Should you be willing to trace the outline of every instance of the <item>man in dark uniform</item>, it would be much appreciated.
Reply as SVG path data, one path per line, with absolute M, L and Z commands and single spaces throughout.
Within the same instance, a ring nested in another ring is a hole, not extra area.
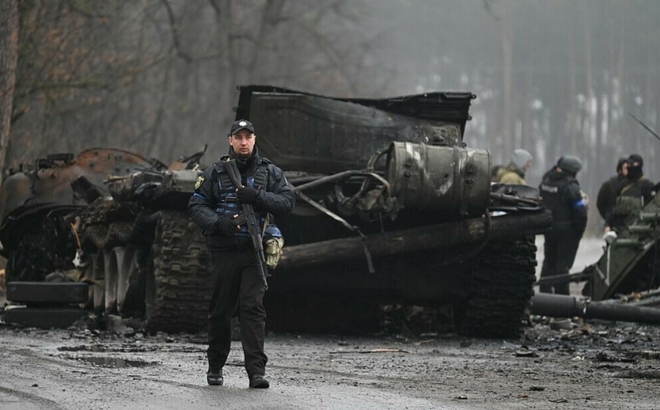
M 560 158 L 556 167 L 546 175 L 539 188 L 544 205 L 552 211 L 553 221 L 553 228 L 545 234 L 544 255 L 541 277 L 560 275 L 567 275 L 573 265 L 579 244 L 587 223 L 587 205 L 582 191 L 576 178 L 577 173 L 581 170 L 582 166 L 581 162 L 576 156 L 568 155 Z M 569 295 L 569 284 L 567 282 L 559 285 L 541 285 L 540 292 Z
M 619 159 L 616 168 L 616 175 L 604 182 L 598 192 L 596 205 L 601 217 L 606 221 L 608 220 L 614 208 L 618 194 L 622 188 L 625 185 L 628 172 L 628 159 L 624 157 Z
M 261 226 L 267 219 L 267 215 L 280 216 L 290 213 L 295 206 L 295 197 L 286 180 L 281 169 L 265 158 L 260 157 L 255 146 L 256 139 L 253 124 L 245 119 L 233 122 L 229 135 L 229 154 L 207 168 L 195 185 L 195 191 L 188 204 L 188 209 L 194 222 L 203 229 L 212 258 L 213 293 L 209 309 L 209 346 L 207 352 L 209 367 L 206 381 L 211 385 L 223 385 L 222 369 L 227 359 L 231 345 L 231 317 L 238 304 L 240 321 L 241 339 L 244 352 L 245 366 L 250 380 L 249 388 L 269 388 L 269 383 L 265 376 L 266 355 L 264 349 L 266 313 L 262 303 L 265 289 L 258 267 L 256 256 L 245 222 L 240 203 L 251 203 Z M 227 161 L 236 161 L 244 187 L 235 187 L 222 164 Z M 274 237 L 281 236 L 279 229 L 269 229 Z
M 631 218 L 636 216 L 646 204 L 652 200 L 655 194 L 655 184 L 643 176 L 643 158 L 637 154 L 631 154 L 627 160 L 628 166 L 628 170 L 627 181 L 623 184 L 618 192 L 613 210 L 607 219 L 605 231 L 608 232 L 611 230 L 618 231 L 624 228 Z

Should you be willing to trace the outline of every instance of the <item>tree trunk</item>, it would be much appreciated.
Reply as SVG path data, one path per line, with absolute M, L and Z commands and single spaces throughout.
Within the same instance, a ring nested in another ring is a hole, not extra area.
M 502 37 L 503 75 L 502 134 L 504 151 L 504 155 L 510 155 L 514 148 L 514 139 L 512 127 L 513 107 L 513 30 L 512 25 L 506 17 L 502 25 Z
M 0 186 L 4 178 L 4 174 L 5 164 L 10 137 L 10 132 L 13 102 L 14 91 L 16 80 L 16 72 L 18 57 L 18 37 L 19 33 L 18 22 L 18 4 L 17 0 L 4 0 L 0 2 Z
M 625 39 L 624 14 L 623 8 L 626 6 L 621 5 L 621 24 L 617 65 L 618 89 L 613 91 L 618 94 L 618 102 L 614 109 L 618 116 L 614 129 L 615 130 L 614 137 L 617 141 L 616 143 L 618 147 L 621 147 L 624 140 L 622 137 L 624 130 L 623 123 L 624 119 L 626 98 L 625 79 Z
M 646 63 L 644 73 L 644 87 L 645 91 L 644 102 L 645 108 L 644 112 L 645 116 L 644 121 L 653 129 L 658 129 L 649 121 L 654 118 L 652 114 L 652 107 L 655 107 L 655 101 L 653 101 L 654 90 L 655 88 L 651 73 L 655 67 L 651 64 L 651 51 L 647 49 L 646 56 Z M 647 133 L 645 140 L 645 155 L 649 155 L 654 156 L 655 152 L 654 147 L 659 142 Z M 645 174 L 657 177 L 656 169 L 657 171 L 656 161 L 651 161 L 645 170 Z M 652 182 L 658 182 L 657 179 Z
M 534 141 L 536 136 L 532 136 L 533 130 L 533 123 L 532 108 L 534 100 L 534 94 L 533 90 L 534 86 L 533 79 L 533 69 L 532 64 L 528 64 L 525 70 L 525 93 L 523 113 L 523 121 L 521 141 L 521 147 L 528 150 L 534 155 L 535 153 L 535 146 Z
M 577 102 L 577 73 L 575 49 L 574 42 L 572 41 L 572 37 L 569 33 L 569 89 L 570 107 L 568 115 L 569 125 L 569 138 L 570 154 L 576 155 L 577 148 L 576 143 L 577 135 L 576 128 L 579 116 Z
M 583 4 L 584 10 L 585 40 L 585 58 L 586 100 L 586 120 L 584 140 L 586 146 L 583 149 L 582 153 L 587 154 L 594 151 L 592 149 L 592 140 L 593 116 L 592 106 L 593 96 L 593 79 L 592 56 L 592 46 L 590 20 L 589 10 L 585 3 Z

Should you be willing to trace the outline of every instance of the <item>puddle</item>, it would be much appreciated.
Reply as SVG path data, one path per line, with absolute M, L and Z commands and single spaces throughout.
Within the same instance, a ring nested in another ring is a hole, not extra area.
M 138 360 L 131 360 L 113 357 L 79 357 L 75 360 L 86 362 L 98 367 L 115 368 L 137 368 L 149 366 L 156 364 Z

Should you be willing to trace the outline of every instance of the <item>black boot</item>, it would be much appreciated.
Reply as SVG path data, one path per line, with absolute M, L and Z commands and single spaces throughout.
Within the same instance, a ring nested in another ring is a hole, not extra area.
M 269 388 L 269 380 L 265 379 L 264 375 L 256 374 L 249 377 L 250 380 L 249 385 L 250 388 Z
M 207 372 L 207 383 L 210 385 L 223 385 L 223 376 L 222 369 L 214 369 L 213 367 L 209 367 L 209 369 Z

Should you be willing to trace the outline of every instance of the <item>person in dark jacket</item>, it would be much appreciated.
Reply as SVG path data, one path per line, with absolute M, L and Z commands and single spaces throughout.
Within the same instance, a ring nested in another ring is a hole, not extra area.
M 655 184 L 643 176 L 643 158 L 637 154 L 633 154 L 628 157 L 628 171 L 627 180 L 621 187 L 616 198 L 615 205 L 606 222 L 605 232 L 609 232 L 611 230 L 618 231 L 622 230 L 630 220 L 638 214 L 644 206 L 652 200 L 655 194 Z
M 550 174 L 554 172 L 556 168 L 561 161 L 563 157 L 561 157 L 557 159 L 556 163 L 555 163 L 542 175 L 541 180 L 542 181 L 549 177 Z
M 207 383 L 211 385 L 223 385 L 223 369 L 231 348 L 231 317 L 238 306 L 240 321 L 240 330 L 245 362 L 245 368 L 249 377 L 249 388 L 269 388 L 269 382 L 265 377 L 266 356 L 264 348 L 266 313 L 263 304 L 265 289 L 258 267 L 255 251 L 245 223 L 241 203 L 251 203 L 261 225 L 270 220 L 270 216 L 278 217 L 291 213 L 295 204 L 295 197 L 284 176 L 283 171 L 266 158 L 260 157 L 255 146 L 256 138 L 253 124 L 245 119 L 233 122 L 229 135 L 229 154 L 207 168 L 197 180 L 194 195 L 189 199 L 188 209 L 193 221 L 203 229 L 212 258 L 213 293 L 209 308 L 208 355 Z M 244 187 L 235 187 L 223 165 L 227 161 L 236 161 Z M 268 225 L 265 236 L 281 237 L 279 230 L 273 225 Z
M 549 172 L 539 187 L 544 206 L 552 211 L 553 221 L 552 229 L 545 234 L 544 253 L 544 259 L 541 274 L 541 278 L 558 275 L 567 275 L 573 265 L 579 244 L 587 224 L 587 202 L 578 182 L 575 177 L 582 167 L 581 161 L 577 157 L 570 155 L 561 157 L 555 169 Z M 541 285 L 540 292 L 569 295 L 569 286 L 568 282 L 557 285 Z
M 628 171 L 628 158 L 619 158 L 616 168 L 616 175 L 604 182 L 598 192 L 596 205 L 601 217 L 606 221 L 608 220 L 614 208 L 618 194 L 622 188 L 626 184 Z

